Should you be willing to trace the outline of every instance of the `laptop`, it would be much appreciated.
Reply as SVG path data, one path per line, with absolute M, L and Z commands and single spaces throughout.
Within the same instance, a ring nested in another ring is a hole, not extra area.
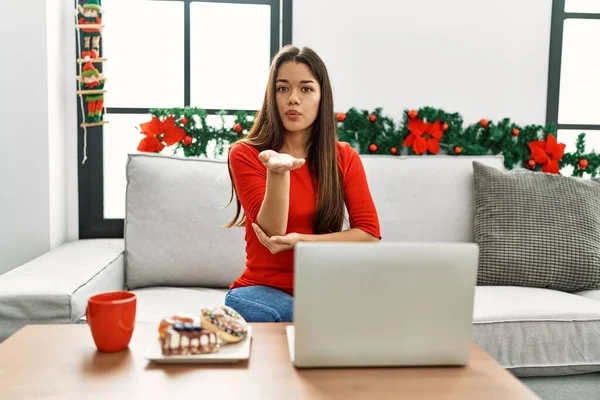
M 295 277 L 294 324 L 287 327 L 288 348 L 293 365 L 299 368 L 355 367 L 432 366 L 463 366 L 468 362 L 472 337 L 472 319 L 478 260 L 478 246 L 474 243 L 407 243 L 403 242 L 351 243 L 299 242 L 295 248 Z

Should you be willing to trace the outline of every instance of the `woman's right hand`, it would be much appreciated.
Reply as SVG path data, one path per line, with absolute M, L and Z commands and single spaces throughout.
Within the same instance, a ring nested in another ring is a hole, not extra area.
M 267 169 L 273 172 L 278 173 L 283 173 L 289 171 L 299 168 L 305 163 L 305 159 L 299 159 L 287 154 L 283 153 L 279 153 L 275 151 L 271 150 L 265 150 L 258 155 L 259 159 Z

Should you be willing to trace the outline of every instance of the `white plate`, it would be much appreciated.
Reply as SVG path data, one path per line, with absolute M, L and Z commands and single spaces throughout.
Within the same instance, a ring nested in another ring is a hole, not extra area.
M 166 356 L 162 354 L 160 339 L 157 337 L 151 342 L 146 350 L 144 357 L 145 358 L 156 363 L 234 363 L 243 360 L 248 360 L 250 356 L 250 352 L 252 331 L 252 327 L 248 325 L 248 333 L 246 339 L 238 343 L 224 345 L 220 346 L 219 351 L 215 353 L 196 355 L 176 355 Z

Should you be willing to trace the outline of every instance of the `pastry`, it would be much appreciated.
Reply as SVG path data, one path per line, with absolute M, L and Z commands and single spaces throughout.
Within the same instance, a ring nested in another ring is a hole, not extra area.
M 193 355 L 213 353 L 218 352 L 218 339 L 217 334 L 213 331 L 207 331 L 199 324 L 185 323 L 177 322 L 166 329 L 164 337 L 161 341 L 161 349 L 163 355 Z
M 222 305 L 203 308 L 201 312 L 201 323 L 204 328 L 215 331 L 223 342 L 228 343 L 236 343 L 242 341 L 247 337 L 248 329 L 248 325 L 244 318 L 232 308 L 228 306 Z
M 200 318 L 195 316 L 189 315 L 179 314 L 181 315 L 175 315 L 163 318 L 160 323 L 158 329 L 160 339 L 164 338 L 167 329 L 171 327 L 174 323 L 179 322 L 183 323 L 200 324 Z

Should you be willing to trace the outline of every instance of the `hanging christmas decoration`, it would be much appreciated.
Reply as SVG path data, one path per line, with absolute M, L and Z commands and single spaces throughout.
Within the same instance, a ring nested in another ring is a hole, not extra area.
M 100 0 L 85 0 L 82 4 L 78 4 L 78 22 L 83 40 L 83 48 L 81 54 L 81 58 L 86 59 L 98 59 L 100 56 L 100 42 L 102 23 L 102 11 L 100 5 Z
M 80 81 L 80 85 L 81 93 L 87 105 L 87 112 L 84 117 L 85 123 L 90 124 L 97 123 L 101 121 L 103 113 L 104 97 L 104 84 L 105 80 L 103 75 L 99 71 L 90 61 L 83 65 Z
M 78 31 L 77 42 L 77 49 L 79 68 L 77 79 L 79 83 L 77 93 L 80 99 L 82 121 L 79 125 L 83 128 L 84 148 L 83 164 L 87 159 L 87 136 L 89 128 L 98 127 L 106 123 L 104 119 L 104 99 L 106 78 L 102 72 L 102 63 L 106 60 L 101 57 L 100 43 L 103 24 L 103 11 L 99 0 L 84 0 L 75 2 L 75 27 Z

